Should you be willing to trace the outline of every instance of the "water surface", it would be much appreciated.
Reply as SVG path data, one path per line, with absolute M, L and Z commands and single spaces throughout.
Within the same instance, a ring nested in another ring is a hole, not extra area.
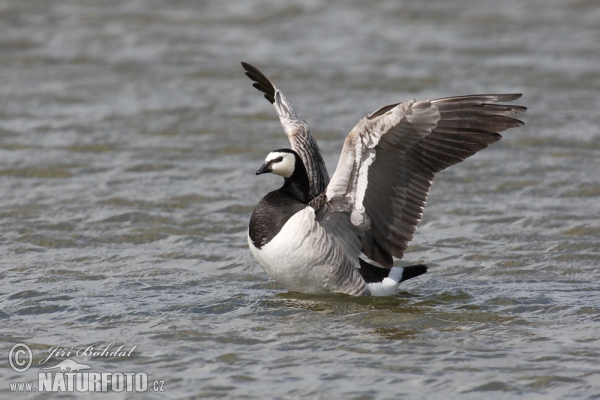
M 255 0 L 242 3 L 214 1 L 5 1 L 0 4 L 0 278 L 0 350 L 5 358 L 14 343 L 28 343 L 34 354 L 34 366 L 21 375 L 5 364 L 0 369 L 2 397 L 11 398 L 9 382 L 34 381 L 49 348 L 117 345 L 137 346 L 131 358 L 72 358 L 99 371 L 146 372 L 150 378 L 165 381 L 165 393 L 146 393 L 147 398 L 419 398 L 599 398 L 600 390 L 600 290 L 597 268 L 600 257 L 600 10 L 594 1 L 473 1 L 435 2 L 375 1 L 367 3 L 315 0 L 292 4 Z M 503 140 L 471 159 L 436 176 L 422 223 L 402 263 L 426 262 L 430 267 L 428 274 L 406 283 L 399 295 L 388 298 L 356 298 L 288 293 L 266 276 L 249 253 L 245 239 L 249 215 L 260 197 L 280 184 L 277 178 L 253 176 L 268 151 L 288 145 L 273 110 L 244 76 L 239 61 L 255 63 L 287 94 L 300 116 L 310 123 L 332 174 L 345 136 L 360 118 L 383 105 L 412 98 L 423 99 L 484 92 L 522 92 L 526 127 L 506 132 Z M 112 393 L 94 397 L 134 397 Z

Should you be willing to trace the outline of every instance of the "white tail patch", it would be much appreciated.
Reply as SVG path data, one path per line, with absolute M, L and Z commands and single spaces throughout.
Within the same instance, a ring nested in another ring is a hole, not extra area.
M 400 267 L 393 267 L 390 271 L 389 275 L 380 282 L 374 283 L 368 283 L 367 286 L 370 291 L 372 296 L 389 296 L 395 294 L 399 286 L 402 279 L 404 268 Z

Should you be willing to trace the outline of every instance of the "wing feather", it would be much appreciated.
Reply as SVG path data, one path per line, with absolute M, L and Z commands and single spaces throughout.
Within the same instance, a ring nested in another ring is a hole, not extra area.
M 246 72 L 246 75 L 254 82 L 252 86 L 264 93 L 264 97 L 273 105 L 279 117 L 282 126 L 291 144 L 291 148 L 301 156 L 309 176 L 310 188 L 311 197 L 315 197 L 324 191 L 329 182 L 329 175 L 327 171 L 325 163 L 320 153 L 318 145 L 314 139 L 306 122 L 298 119 L 296 113 L 291 104 L 279 89 L 277 89 L 267 77 L 255 67 L 242 61 L 242 65 Z
M 383 107 L 361 120 L 346 138 L 338 166 L 326 190 L 327 201 L 323 206 L 321 223 L 328 232 L 358 229 L 360 240 L 360 248 L 348 238 L 344 248 L 354 252 L 361 250 L 366 255 L 383 266 L 391 268 L 394 257 L 402 257 L 420 222 L 435 173 L 460 162 L 500 139 L 500 131 L 524 125 L 522 121 L 509 117 L 524 112 L 526 107 L 495 103 L 502 101 L 511 101 L 519 98 L 521 94 L 487 94 L 453 97 L 421 102 L 411 101 Z M 338 214 L 333 220 L 330 214 Z

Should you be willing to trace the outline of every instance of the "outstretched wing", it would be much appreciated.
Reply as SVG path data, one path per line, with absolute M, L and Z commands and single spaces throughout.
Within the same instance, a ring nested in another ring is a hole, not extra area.
M 246 75 L 254 82 L 253 86 L 260 91 L 264 93 L 264 97 L 273 105 L 278 114 L 281 123 L 287 136 L 290 141 L 292 149 L 301 156 L 308 173 L 310 184 L 310 192 L 312 197 L 315 197 L 325 190 L 329 182 L 329 175 L 317 144 L 312 135 L 306 122 L 298 119 L 293 108 L 282 92 L 275 87 L 266 76 L 255 67 L 242 61 L 242 65 L 246 72 Z
M 401 258 L 414 234 L 421 219 L 428 195 L 435 173 L 460 162 L 501 138 L 499 132 L 523 125 L 521 121 L 508 116 L 524 112 L 526 107 L 497 104 L 493 103 L 518 99 L 521 94 L 504 94 L 500 95 L 473 95 L 418 102 L 414 100 L 384 107 L 362 119 L 346 138 L 338 166 L 326 190 L 327 205 L 321 209 L 320 223 L 334 235 L 351 230 L 362 232 L 359 250 L 355 240 L 338 238 L 343 246 L 353 248 L 353 252 L 360 251 L 383 266 L 392 267 L 394 257 Z M 347 216 L 342 219 L 338 213 Z

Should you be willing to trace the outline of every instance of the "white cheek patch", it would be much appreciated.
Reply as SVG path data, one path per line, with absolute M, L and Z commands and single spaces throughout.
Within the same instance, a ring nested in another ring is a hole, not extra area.
M 282 161 L 276 162 L 271 163 L 272 173 L 279 175 L 285 178 L 291 177 L 294 171 L 295 167 L 295 156 L 290 153 L 271 153 L 267 159 L 273 160 L 279 157 L 283 157 Z

